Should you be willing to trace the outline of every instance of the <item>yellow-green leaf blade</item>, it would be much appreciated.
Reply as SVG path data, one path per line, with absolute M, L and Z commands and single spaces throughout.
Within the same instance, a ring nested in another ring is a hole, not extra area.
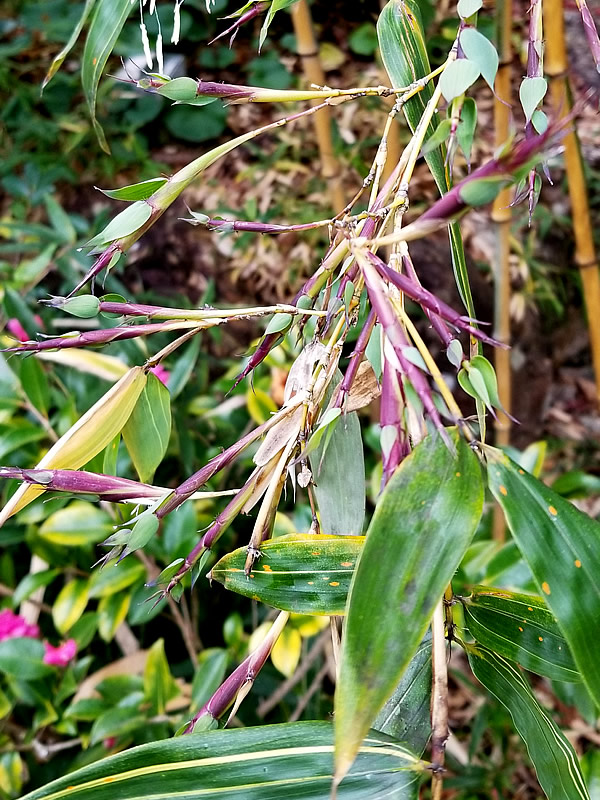
M 264 543 L 261 547 L 261 556 L 248 576 L 243 572 L 248 550 L 244 546 L 223 557 L 211 570 L 210 578 L 221 583 L 228 589 L 285 611 L 314 615 L 340 615 L 345 613 L 346 600 L 353 572 L 364 542 L 364 537 L 291 534 Z
M 533 695 L 521 672 L 512 664 L 483 646 L 468 646 L 469 662 L 476 677 L 508 710 L 520 735 L 524 741 L 536 770 L 539 782 L 548 798 L 560 798 L 564 800 L 590 800 L 575 752 L 569 742 L 547 713 L 542 709 Z
M 124 440 L 137 472 L 142 482 L 151 482 L 155 471 L 165 455 L 168 446 L 171 430 L 171 417 L 170 396 L 167 388 L 154 374 L 148 374 L 148 381 L 122 431 Z
M 466 623 L 472 635 L 479 643 L 531 671 L 554 680 L 579 682 L 581 678 L 567 644 L 554 618 L 542 598 L 483 586 L 475 586 L 470 597 L 462 599 Z
M 491 491 L 503 509 L 512 534 L 523 556 L 528 563 L 544 600 L 556 618 L 583 679 L 596 702 L 600 705 L 600 660 L 598 656 L 597 638 L 589 633 L 597 628 L 600 617 L 600 525 L 540 481 L 520 468 L 505 455 L 490 448 L 485 452 L 488 459 L 488 478 Z
M 295 723 L 206 732 L 143 745 L 87 766 L 26 795 L 22 800 L 61 800 L 72 797 L 78 800 L 115 800 L 119 798 L 159 797 L 163 800 L 174 798 L 224 800 L 263 800 L 281 798 L 288 800 L 323 800 L 329 796 L 332 778 L 333 732 L 331 722 L 300 722 Z M 417 793 L 417 780 L 427 765 L 386 735 L 371 732 L 362 744 L 355 765 L 338 790 L 338 800 L 355 800 L 360 797 L 393 797 L 397 800 L 415 800 Z
M 450 452 L 439 435 L 429 436 L 402 462 L 379 500 L 351 586 L 335 703 L 336 719 L 336 762 L 338 775 L 343 775 L 353 759 L 361 740 L 397 684 L 422 640 L 434 609 L 461 560 L 480 518 L 483 504 L 483 488 L 479 463 L 471 448 L 453 431 L 456 454 Z

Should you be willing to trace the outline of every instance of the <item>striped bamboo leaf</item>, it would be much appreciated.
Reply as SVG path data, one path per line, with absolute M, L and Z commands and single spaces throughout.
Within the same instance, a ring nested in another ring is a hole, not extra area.
M 569 646 L 578 669 L 596 703 L 600 705 L 600 662 L 595 634 L 600 616 L 600 525 L 540 481 L 522 469 L 501 452 L 491 448 L 485 448 L 490 489 L 503 510 L 512 534 L 537 583 L 540 594 L 553 614 Z
M 285 611 L 315 615 L 344 615 L 347 596 L 353 571 L 364 542 L 364 536 L 340 536 L 291 534 L 265 542 L 261 547 L 261 556 L 248 576 L 244 571 L 247 554 L 246 547 L 240 548 L 224 556 L 213 568 L 209 574 L 209 579 L 219 581 L 228 589 Z
M 452 453 L 438 433 L 425 438 L 401 464 L 389 482 L 377 505 L 351 585 L 335 700 L 336 746 L 336 774 L 342 777 L 353 760 L 362 740 L 413 658 L 424 635 L 434 610 L 462 558 L 480 518 L 483 504 L 483 486 L 478 458 L 455 430 L 448 430 L 453 443 Z
M 473 672 L 479 681 L 507 708 L 513 720 L 515 727 L 525 743 L 537 773 L 538 780 L 548 798 L 564 800 L 590 800 L 576 755 L 570 743 L 545 710 L 541 708 L 519 669 L 508 661 L 480 645 L 467 645 L 468 658 Z
M 200 797 L 215 800 L 282 800 L 328 800 L 331 786 L 333 762 L 333 732 L 331 722 L 300 722 L 296 723 L 204 732 L 140 746 L 85 767 L 26 795 L 22 800 L 131 800 L 142 798 L 193 800 Z M 339 788 L 337 800 L 356 800 L 394 797 L 398 800 L 416 799 L 418 777 L 428 766 L 385 734 L 371 732 L 362 744 L 354 767 Z
M 470 597 L 461 598 L 465 613 L 465 621 L 473 637 L 481 644 L 533 672 L 555 680 L 580 682 L 581 677 L 575 664 L 567 643 L 561 632 L 555 619 L 542 598 L 483 586 L 475 586 Z

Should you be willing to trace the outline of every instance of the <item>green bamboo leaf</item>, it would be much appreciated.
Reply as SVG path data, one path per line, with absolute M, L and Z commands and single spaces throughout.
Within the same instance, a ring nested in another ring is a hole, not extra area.
M 459 97 L 464 94 L 477 79 L 480 74 L 480 69 L 477 63 L 466 58 L 461 58 L 450 63 L 443 72 L 440 78 L 440 84 L 443 95 L 447 102 L 451 102 L 454 98 Z
M 147 199 L 167 182 L 167 178 L 158 177 L 141 182 L 125 186 L 118 189 L 102 189 L 98 187 L 94 187 L 110 198 L 125 201 L 141 201 Z
M 272 0 L 271 4 L 265 17 L 259 36 L 259 43 L 258 50 L 261 50 L 268 33 L 268 30 L 277 11 L 284 9 L 294 4 L 298 0 Z
M 326 436 L 309 456 L 310 465 L 314 481 L 314 492 L 319 510 L 321 530 L 324 534 L 347 535 L 358 536 L 362 533 L 365 515 L 366 497 L 366 484 L 363 445 L 360 423 L 356 412 L 350 412 L 339 418 L 334 427 L 330 427 Z M 324 406 L 328 404 L 331 397 L 341 380 L 341 374 L 338 369 L 327 391 Z
M 159 526 L 159 519 L 152 513 L 148 511 L 139 516 L 136 521 L 126 542 L 126 549 L 128 553 L 133 552 L 144 547 L 156 534 Z
M 554 680 L 575 681 L 581 680 L 568 646 L 554 618 L 542 598 L 483 586 L 475 586 L 470 597 L 461 598 L 464 607 L 466 624 L 477 642 L 531 671 Z
M 100 249 L 116 240 L 127 236 L 134 233 L 149 219 L 152 214 L 152 208 L 149 203 L 142 201 L 137 201 L 118 214 L 102 231 L 87 242 L 85 246 L 87 248 Z
M 59 633 L 64 634 L 69 631 L 82 615 L 87 605 L 89 594 L 89 585 L 88 580 L 82 579 L 74 579 L 65 584 L 59 593 L 52 607 L 52 618 L 56 629 Z
M 112 563 L 94 572 L 90 580 L 89 596 L 93 598 L 106 596 L 123 590 L 135 583 L 141 581 L 146 575 L 146 568 L 140 563 L 134 560 L 128 559 L 118 563 Z
M 336 746 L 336 774 L 343 775 L 353 760 L 360 742 L 403 674 L 423 638 L 434 609 L 460 562 L 481 516 L 483 504 L 483 488 L 479 463 L 472 450 L 454 431 L 449 431 L 455 446 L 456 453 L 451 452 L 438 434 L 425 438 L 402 463 L 388 484 L 378 503 L 351 586 L 335 702 Z
M 44 646 L 41 641 L 31 638 L 24 638 L 18 637 L 0 641 L 0 672 L 23 680 L 35 680 L 45 677 L 53 672 L 53 668 L 43 662 L 44 654 Z
M 542 110 L 536 109 L 532 115 L 531 120 L 533 126 L 537 133 L 541 135 L 547 130 L 549 122 L 547 115 Z
M 422 754 L 431 735 L 430 714 L 432 675 L 432 657 L 431 636 L 428 632 L 390 698 L 386 702 L 373 723 L 374 729 L 391 736 L 404 744 L 417 754 Z
M 275 314 L 269 322 L 265 331 L 265 335 L 268 335 L 282 331 L 287 330 L 292 323 L 293 319 L 292 315 L 288 313 L 283 313 L 279 314 Z
M 506 456 L 493 448 L 486 448 L 489 487 L 504 511 L 511 532 L 523 556 L 529 565 L 543 598 L 557 620 L 584 681 L 595 700 L 600 706 L 600 664 L 595 636 L 589 634 L 596 629 L 600 613 L 600 524 L 578 510 L 570 503 L 540 481 L 520 468 Z
M 123 592 L 103 596 L 98 603 L 98 612 L 97 625 L 100 636 L 106 643 L 112 641 L 117 630 L 127 616 L 131 601 L 131 594 L 127 592 Z
M 303 457 L 307 456 L 317 448 L 326 434 L 328 435 L 332 433 L 340 417 L 342 412 L 340 408 L 329 408 L 322 416 L 319 420 L 318 426 L 313 431 L 303 453 Z
M 228 660 L 228 651 L 224 648 L 207 648 L 200 653 L 198 659 L 198 667 L 194 676 L 191 691 L 190 711 L 194 712 L 200 709 L 212 696 L 224 679 Z
M 542 101 L 546 94 L 548 86 L 546 79 L 542 77 L 525 77 L 520 86 L 519 95 L 527 123 L 531 120 L 534 112 Z
M 96 102 L 98 86 L 103 69 L 125 22 L 131 11 L 134 7 L 129 0 L 101 0 L 95 6 L 83 53 L 82 66 L 82 84 L 92 121 L 93 126 L 102 149 L 110 153 L 103 130 L 96 118 Z
M 456 134 L 458 143 L 462 150 L 468 165 L 470 162 L 471 150 L 477 123 L 477 106 L 474 98 L 466 97 L 463 102 L 458 126 Z
M 123 438 L 134 465 L 142 482 L 151 482 L 155 471 L 165 455 L 168 446 L 171 430 L 170 392 L 155 375 L 150 373 L 145 387 L 140 395 L 132 413 L 122 431 Z
M 347 596 L 353 571 L 364 542 L 364 536 L 337 536 L 301 534 L 291 534 L 268 541 L 261 545 L 261 556 L 248 576 L 243 572 L 248 550 L 244 546 L 223 557 L 213 568 L 209 574 L 210 579 L 220 582 L 228 589 L 280 609 L 297 613 L 316 615 L 344 615 Z
M 438 125 L 433 134 L 428 139 L 422 149 L 424 154 L 429 152 L 440 146 L 444 145 L 451 131 L 452 123 L 450 119 L 443 119 Z
M 180 692 L 170 672 L 164 649 L 164 639 L 159 639 L 153 645 L 149 651 L 144 670 L 144 691 L 145 699 L 150 705 L 151 714 L 164 714 L 168 701 L 177 696 Z
M 86 0 L 82 13 L 68 41 L 62 49 L 54 58 L 42 84 L 42 91 L 48 84 L 53 77 L 60 68 L 66 57 L 75 44 L 92 9 L 96 0 Z
M 483 78 L 493 90 L 499 62 L 498 54 L 493 44 L 481 33 L 473 28 L 465 28 L 460 35 L 460 43 L 466 57 L 477 65 Z
M 183 798 L 194 800 L 209 796 L 213 800 L 273 800 L 284 797 L 288 800 L 323 800 L 329 796 L 332 777 L 333 732 L 331 722 L 298 722 L 285 724 L 226 730 L 215 730 L 143 745 L 86 766 L 26 795 L 22 800 L 58 800 L 75 797 L 79 800 L 122 800 L 126 798 L 159 797 L 163 800 Z M 393 797 L 397 800 L 413 800 L 416 796 L 417 781 L 427 765 L 384 734 L 371 732 L 362 744 L 355 765 L 338 790 L 338 800 Z M 99 741 L 109 728 L 107 724 L 94 738 Z M 131 709 L 110 709 L 129 712 L 132 717 Z
M 481 178 L 467 182 L 459 191 L 460 197 L 464 204 L 474 207 L 490 204 L 496 197 L 500 191 L 507 182 L 506 178 L 500 176 L 491 178 Z
M 541 708 L 520 671 L 510 662 L 481 646 L 467 645 L 467 653 L 472 670 L 477 678 L 508 710 L 519 734 L 525 743 L 537 773 L 538 780 L 548 798 L 564 800 L 590 800 L 581 772 L 577 757 L 571 745 L 546 711 Z

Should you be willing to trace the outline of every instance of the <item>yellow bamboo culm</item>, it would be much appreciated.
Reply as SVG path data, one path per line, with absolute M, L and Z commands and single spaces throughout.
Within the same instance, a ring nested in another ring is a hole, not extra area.
M 328 186 L 332 206 L 335 213 L 341 211 L 345 205 L 344 193 L 342 186 L 340 165 L 334 154 L 331 127 L 331 120 L 328 107 L 314 113 L 313 117 L 315 130 L 321 161 L 321 172 Z M 291 13 L 297 44 L 297 51 L 301 58 L 305 78 L 309 84 L 324 85 L 325 79 L 319 56 L 318 46 L 314 33 L 310 11 L 307 0 L 301 0 L 292 6 Z M 312 105 L 319 104 L 319 100 L 312 101 Z
M 493 269 L 495 284 L 494 336 L 503 343 L 510 344 L 510 260 L 511 190 L 507 188 L 499 193 L 493 205 L 492 218 L 495 224 L 495 249 Z M 512 48 L 511 44 L 512 22 L 512 0 L 499 0 L 496 6 L 498 47 L 500 62 L 495 84 L 496 95 L 494 105 L 495 146 L 500 147 L 509 138 L 510 114 Z M 494 352 L 494 360 L 498 381 L 498 395 L 503 408 L 511 412 L 511 376 L 510 351 L 498 348 Z M 509 444 L 511 420 L 499 410 L 495 426 L 495 443 L 500 446 Z M 503 513 L 499 506 L 495 506 L 493 521 L 493 538 L 499 542 L 505 539 L 505 521 Z
M 563 139 L 564 151 L 575 243 L 575 261 L 580 271 L 585 302 L 595 378 L 597 403 L 600 407 L 600 277 L 594 243 L 582 157 L 576 132 L 573 128 Z M 544 0 L 543 8 L 546 44 L 545 57 L 545 70 L 550 78 L 550 93 L 555 112 L 561 116 L 567 115 L 572 107 L 568 78 L 568 61 L 565 43 L 563 7 L 562 0 Z

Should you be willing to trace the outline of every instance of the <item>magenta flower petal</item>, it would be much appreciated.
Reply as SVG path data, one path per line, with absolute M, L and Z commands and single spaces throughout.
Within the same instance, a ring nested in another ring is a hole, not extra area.
M 44 663 L 55 666 L 67 666 L 71 660 L 75 657 L 77 650 L 77 645 L 75 639 L 68 639 L 56 647 L 53 646 L 47 642 L 44 642 L 45 650 Z
M 6 324 L 6 329 L 11 333 L 13 337 L 22 342 L 25 342 L 29 340 L 29 336 L 22 325 L 19 320 L 15 318 L 10 318 Z
M 33 638 L 38 638 L 40 634 L 39 627 L 35 624 L 30 624 L 22 617 L 9 609 L 0 610 L 0 641 L 7 639 L 24 637 Z
M 164 385 L 167 385 L 168 381 L 170 377 L 170 372 L 165 367 L 160 364 L 150 369 L 150 372 L 154 374 Z

